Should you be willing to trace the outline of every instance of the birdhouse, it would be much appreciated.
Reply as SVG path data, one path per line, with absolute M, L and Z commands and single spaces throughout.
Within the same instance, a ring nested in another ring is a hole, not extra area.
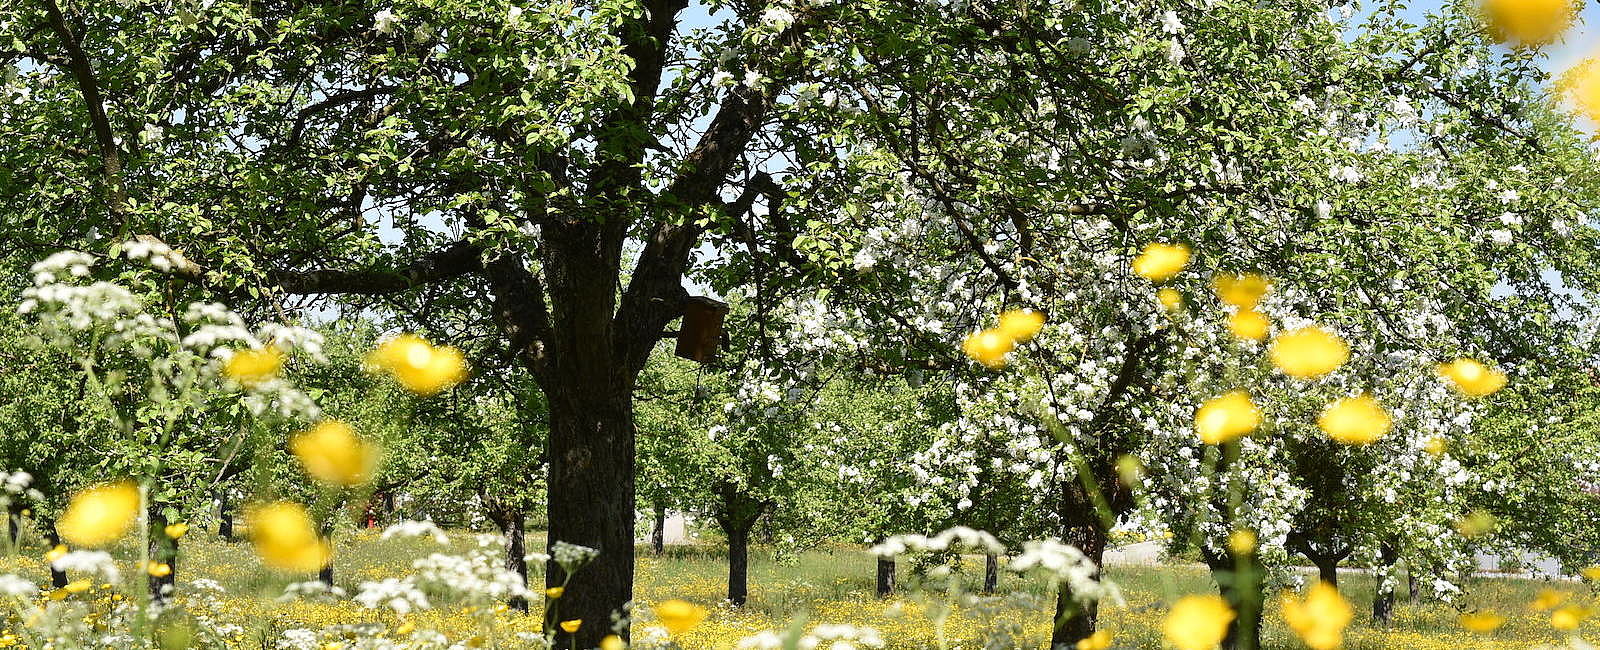
M 703 364 L 712 360 L 716 355 L 722 334 L 722 325 L 729 308 L 727 304 L 711 298 L 696 296 L 688 299 L 685 305 L 683 320 L 678 335 L 675 354 L 680 357 L 696 361 Z

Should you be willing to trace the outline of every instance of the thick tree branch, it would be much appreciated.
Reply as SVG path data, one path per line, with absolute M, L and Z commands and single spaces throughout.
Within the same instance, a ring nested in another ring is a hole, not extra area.
M 104 99 L 92 66 L 76 35 L 55 0 L 42 0 L 52 29 L 57 35 L 68 55 L 68 67 L 75 79 L 86 104 L 91 125 L 99 146 L 103 172 L 107 186 L 110 211 L 119 223 L 120 235 L 126 235 L 127 194 L 122 181 L 122 166 L 119 149 L 104 107 Z
M 483 270 L 479 258 L 480 250 L 477 246 L 466 242 L 459 242 L 398 269 L 375 269 L 343 270 L 327 269 L 302 272 L 284 272 L 271 274 L 271 280 L 290 294 L 337 294 L 374 295 L 400 292 L 435 282 Z

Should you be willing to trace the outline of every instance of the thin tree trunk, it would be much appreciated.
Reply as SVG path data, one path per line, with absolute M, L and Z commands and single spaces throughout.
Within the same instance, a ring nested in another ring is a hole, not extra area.
M 54 521 L 44 522 L 41 526 L 44 531 L 46 539 L 52 548 L 59 546 L 62 542 L 56 530 Z M 50 568 L 51 582 L 52 588 L 58 588 L 65 587 L 68 583 L 68 577 L 65 571 L 56 568 L 52 562 Z
M 173 539 L 166 534 L 165 529 L 169 522 L 156 506 L 147 513 L 150 562 L 156 566 L 142 567 L 148 578 L 148 589 L 153 600 L 159 603 L 166 602 L 175 588 L 178 569 L 176 559 L 179 540 Z M 167 565 L 163 575 L 157 575 L 152 569 L 162 564 Z
M 11 548 L 15 548 L 19 547 L 22 541 L 22 507 L 20 503 L 14 503 L 10 506 L 7 518 L 8 522 L 8 536 Z
M 729 553 L 728 599 L 733 606 L 744 606 L 748 599 L 748 568 L 749 556 L 748 551 L 751 526 L 747 524 L 742 526 L 736 525 L 725 531 L 728 535 Z
M 651 541 L 653 552 L 658 556 L 664 554 L 666 515 L 666 508 L 665 503 L 661 502 L 654 503 L 654 525 L 652 531 Z
M 1417 600 L 1419 596 L 1419 592 L 1416 569 L 1409 561 L 1406 570 L 1407 576 L 1408 598 L 1413 601 Z
M 226 491 L 222 491 L 218 499 L 218 524 L 217 533 L 222 540 L 229 542 L 235 541 L 234 520 L 234 514 Z
M 507 541 L 506 548 L 506 568 L 520 576 L 522 585 L 528 585 L 528 568 L 526 559 L 525 530 L 525 515 L 520 509 L 514 509 L 509 512 L 504 529 Z M 529 601 L 521 596 L 510 599 L 508 605 L 515 610 L 525 613 L 529 611 Z
M 326 586 L 330 587 L 334 586 L 334 559 L 330 556 L 326 564 L 318 571 L 318 580 Z
M 878 556 L 876 563 L 876 582 L 877 594 L 879 598 L 886 598 L 894 592 L 896 584 L 896 559 L 892 557 Z
M 1261 646 L 1260 636 L 1262 621 L 1263 594 L 1261 581 L 1265 571 L 1258 558 L 1253 554 L 1238 556 L 1228 553 L 1219 555 L 1203 551 L 1202 557 L 1209 568 L 1222 596 L 1236 613 L 1236 618 L 1229 628 L 1222 644 L 1223 650 L 1258 650 Z
M 983 588 L 984 595 L 991 595 L 995 593 L 998 585 L 998 557 L 994 554 L 986 554 L 985 573 Z
M 1398 577 L 1395 572 L 1395 567 L 1398 561 L 1398 551 L 1392 542 L 1387 542 L 1380 545 L 1379 554 L 1379 560 L 1385 570 L 1380 572 L 1385 578 L 1379 580 L 1373 606 L 1373 620 L 1378 626 L 1386 627 L 1391 625 L 1395 602 L 1395 585 Z

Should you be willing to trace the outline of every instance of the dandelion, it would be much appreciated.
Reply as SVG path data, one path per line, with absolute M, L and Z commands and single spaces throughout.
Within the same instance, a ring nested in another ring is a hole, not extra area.
M 657 604 L 654 608 L 654 613 L 664 627 L 673 635 L 681 635 L 699 625 L 707 617 L 708 612 L 704 607 L 679 599 L 670 599 Z
M 1391 417 L 1369 393 L 1341 399 L 1333 402 L 1326 408 L 1317 422 L 1324 433 L 1337 442 L 1349 445 L 1364 445 L 1372 443 L 1389 432 L 1393 423 Z
M 412 334 L 404 334 L 391 339 L 379 345 L 367 358 L 369 364 L 390 374 L 405 388 L 419 395 L 432 396 L 463 381 L 466 376 L 466 367 L 462 353 L 456 348 L 445 346 L 434 346 L 424 339 Z
M 1004 367 L 1006 363 L 1006 356 L 1015 346 L 1014 340 L 1000 331 L 991 329 L 974 333 L 968 336 L 963 342 L 963 350 L 969 357 L 991 369 L 999 369 Z
M 1085 638 L 1078 641 L 1075 646 L 1075 650 L 1108 650 L 1111 646 L 1112 636 L 1110 632 L 1102 629 Z
M 1166 639 L 1180 650 L 1211 650 L 1224 639 L 1228 625 L 1234 620 L 1235 614 L 1223 598 L 1217 595 L 1190 595 L 1182 598 L 1172 607 L 1163 624 L 1163 633 Z
M 1282 615 L 1289 626 L 1312 650 L 1330 650 L 1341 646 L 1343 632 L 1353 618 L 1352 608 L 1333 585 L 1320 581 L 1308 590 L 1303 600 L 1286 593 L 1282 600 Z
M 1451 380 L 1459 391 L 1470 397 L 1482 397 L 1492 394 L 1505 386 L 1507 382 L 1507 375 L 1491 369 L 1474 359 L 1462 358 L 1447 364 L 1441 364 L 1438 368 L 1438 373 Z
M 1021 309 L 1008 311 L 1001 315 L 996 329 L 1016 342 L 1026 342 L 1032 340 L 1039 332 L 1045 322 L 1045 317 L 1043 313 L 1029 309 Z
M 564 631 L 570 634 L 575 634 L 580 628 L 582 623 L 582 619 L 572 619 L 574 620 L 563 621 L 559 623 L 560 628 Z
M 1157 301 L 1169 312 L 1177 312 L 1183 307 L 1183 297 L 1181 293 L 1175 289 L 1169 287 L 1161 289 L 1157 293 Z
M 1278 335 L 1272 343 L 1269 354 L 1274 364 L 1288 375 L 1303 379 L 1320 377 L 1342 366 L 1349 359 L 1349 349 L 1346 343 L 1336 335 L 1318 327 L 1306 327 Z
M 165 526 L 163 530 L 164 534 L 168 537 L 175 540 L 180 539 L 185 536 L 190 527 L 185 523 L 176 523 Z
M 1259 341 L 1266 338 L 1270 324 L 1266 316 L 1256 311 L 1250 310 L 1246 311 L 1242 310 L 1231 315 L 1228 320 L 1228 325 L 1233 334 L 1239 339 Z
M 1132 261 L 1132 268 L 1136 274 L 1155 282 L 1163 282 L 1180 273 L 1191 257 L 1190 249 L 1184 244 L 1151 243 Z
M 1550 625 L 1557 630 L 1569 631 L 1577 629 L 1584 619 L 1591 615 L 1587 609 L 1576 605 L 1568 605 L 1559 608 L 1552 612 L 1550 618 Z
M 1482 634 L 1491 632 L 1502 626 L 1506 622 L 1506 618 L 1492 612 L 1484 611 L 1462 614 L 1458 619 L 1461 627 L 1469 631 Z
M 1252 432 L 1259 426 L 1261 419 L 1260 410 L 1255 406 L 1246 391 L 1236 390 L 1208 400 L 1196 411 L 1195 420 L 1196 431 L 1201 440 L 1207 444 L 1222 444 L 1236 439 Z
M 63 538 L 74 545 L 93 548 L 107 545 L 121 538 L 137 517 L 140 505 L 140 495 L 135 483 L 125 481 L 87 489 L 74 496 L 66 512 L 57 523 L 57 529 Z
M 298 434 L 290 441 L 290 449 L 300 461 L 309 475 L 325 483 L 347 486 L 359 485 L 371 480 L 377 460 L 377 452 L 375 446 L 361 440 L 347 424 L 335 420 L 328 420 L 309 430 Z
M 1213 279 L 1213 288 L 1221 302 L 1237 307 L 1242 311 L 1249 311 L 1254 309 L 1270 287 L 1270 282 L 1261 275 L 1251 273 L 1242 275 L 1220 274 Z
M 1480 8 L 1487 22 L 1490 35 L 1498 41 L 1510 43 L 1525 47 L 1535 47 L 1551 43 L 1568 28 L 1573 18 L 1574 8 L 1567 0 L 1483 0 Z
M 223 367 L 223 375 L 247 387 L 255 387 L 277 375 L 284 363 L 284 354 L 275 346 L 270 346 L 262 349 L 240 350 L 234 352 Z
M 267 564 L 285 570 L 303 572 L 317 571 L 326 565 L 332 553 L 328 543 L 319 536 L 306 510 L 298 504 L 287 502 L 278 502 L 253 509 L 247 515 L 250 536 L 257 552 Z

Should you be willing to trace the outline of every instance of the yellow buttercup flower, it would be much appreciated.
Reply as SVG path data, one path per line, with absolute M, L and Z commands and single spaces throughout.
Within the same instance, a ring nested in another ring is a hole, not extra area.
M 1533 609 L 1542 610 L 1550 610 L 1562 604 L 1567 599 L 1567 594 L 1549 589 L 1542 589 L 1537 595 L 1535 599 L 1530 605 Z
M 1253 404 L 1247 392 L 1236 390 L 1208 400 L 1195 413 L 1195 428 L 1200 439 L 1207 444 L 1222 444 L 1236 439 L 1252 432 L 1259 426 L 1261 419 L 1260 410 Z
M 1224 639 L 1229 624 L 1235 619 L 1235 613 L 1219 595 L 1189 595 L 1182 598 L 1172 607 L 1163 623 L 1162 631 L 1167 641 L 1181 650 L 1211 650 Z
M 185 536 L 190 527 L 185 523 L 176 523 L 165 526 L 163 530 L 166 536 L 172 539 L 179 539 Z
M 1251 273 L 1241 275 L 1223 274 L 1216 276 L 1213 281 L 1213 287 L 1220 301 L 1236 307 L 1241 311 L 1253 311 L 1270 287 L 1270 282 L 1261 275 Z
M 1600 581 L 1600 566 L 1593 566 L 1582 569 L 1580 572 L 1583 577 L 1592 581 Z
M 1471 397 L 1480 397 L 1490 395 L 1504 387 L 1507 382 L 1507 375 L 1491 369 L 1474 359 L 1462 358 L 1447 364 L 1443 364 L 1438 367 L 1438 372 L 1451 380 L 1459 391 Z
M 1575 605 L 1567 605 L 1557 609 L 1551 613 L 1550 622 L 1552 627 L 1559 630 L 1568 631 L 1577 629 L 1584 619 L 1591 614 L 1586 608 Z
M 1241 339 L 1259 341 L 1265 339 L 1268 333 L 1270 324 L 1265 315 L 1253 310 L 1241 310 L 1231 315 L 1228 320 L 1228 325 L 1234 336 Z
M 1600 123 L 1600 58 L 1591 57 L 1580 62 L 1562 73 L 1557 83 L 1559 89 L 1591 122 Z
M 151 577 L 162 578 L 171 575 L 172 569 L 170 565 L 166 563 L 152 561 L 147 564 L 147 572 Z
M 1075 650 L 1107 650 L 1111 647 L 1112 635 L 1108 630 L 1098 630 L 1088 637 L 1078 641 L 1075 646 Z
M 558 586 L 545 589 L 545 596 L 550 599 L 560 599 L 564 593 L 564 587 Z
M 312 429 L 298 434 L 290 441 L 290 449 L 300 461 L 309 475 L 325 483 L 347 486 L 359 485 L 372 479 L 378 456 L 375 446 L 360 439 L 347 424 L 336 420 L 329 420 L 321 423 Z
M 331 555 L 330 545 L 320 537 L 304 507 L 291 502 L 277 502 L 252 509 L 247 514 L 249 533 L 256 551 L 268 565 L 281 569 L 300 572 L 317 571 L 326 565 Z
M 1488 611 L 1463 614 L 1459 617 L 1460 626 L 1469 631 L 1482 634 L 1491 632 L 1502 626 L 1506 621 L 1505 617 Z
M 415 630 L 415 625 L 412 621 L 407 621 L 398 626 L 394 631 L 396 635 L 405 635 L 409 634 Z
M 1231 551 L 1236 555 L 1248 555 L 1252 553 L 1256 550 L 1258 542 L 1258 538 L 1254 531 L 1247 529 L 1238 529 L 1230 533 L 1228 544 Z
M 1490 35 L 1498 41 L 1526 47 L 1535 47 L 1551 43 L 1567 30 L 1573 19 L 1576 8 L 1567 0 L 1483 0 L 1481 10 L 1487 23 Z
M 1392 418 L 1371 395 L 1365 394 L 1337 400 L 1330 404 L 1319 417 L 1318 424 L 1324 433 L 1337 442 L 1352 445 L 1364 445 L 1372 443 L 1389 432 L 1393 423 Z
M 1341 645 L 1343 632 L 1353 618 L 1353 610 L 1333 585 L 1320 581 L 1308 590 L 1303 600 L 1286 593 L 1282 599 L 1282 615 L 1289 626 L 1307 646 L 1315 650 L 1331 650 Z
M 1163 282 L 1180 273 L 1191 257 L 1190 249 L 1186 245 L 1180 244 L 1151 243 L 1133 260 L 1132 267 L 1136 274 L 1156 282 Z
M 260 349 L 247 349 L 235 351 L 223 367 L 223 374 L 242 385 L 251 387 L 256 386 L 276 376 L 284 363 L 284 353 L 274 345 Z
M 44 555 L 46 562 L 53 563 L 57 560 L 66 555 L 70 551 L 66 545 L 58 544 Z
M 625 650 L 626 644 L 617 635 L 608 635 L 600 642 L 599 650 Z
M 1026 342 L 1035 338 L 1042 328 L 1045 322 L 1044 313 L 1030 309 L 1009 310 L 1001 315 L 996 329 L 1016 342 Z
M 69 593 L 80 593 L 88 590 L 93 586 L 91 581 L 87 579 L 80 579 L 71 582 L 61 588 Z
M 1269 355 L 1276 366 L 1288 375 L 1303 379 L 1316 378 L 1331 372 L 1344 364 L 1349 358 L 1349 346 L 1337 335 L 1317 327 L 1306 327 L 1278 335 L 1270 346 Z
M 390 373 L 406 389 L 423 396 L 431 396 L 456 385 L 466 378 L 466 367 L 463 355 L 458 349 L 446 346 L 434 346 L 424 339 L 412 334 L 404 334 L 391 339 L 379 345 L 368 357 L 368 364 Z
M 1447 451 L 1447 442 L 1441 437 L 1435 436 L 1427 440 L 1424 444 L 1423 449 L 1428 453 L 1436 457 L 1441 456 Z
M 1014 340 L 999 330 L 990 329 L 971 334 L 964 340 L 962 348 L 966 355 L 991 369 L 1000 369 L 1006 365 L 1006 356 L 1014 347 Z
M 565 621 L 558 623 L 561 629 L 569 633 L 576 633 L 580 628 L 582 623 L 582 619 L 574 619 L 572 620 Z
M 111 544 L 122 537 L 138 516 L 140 505 L 140 493 L 135 483 L 125 481 L 87 489 L 74 496 L 66 512 L 57 523 L 57 529 L 62 537 L 73 545 L 93 548 Z
M 1157 301 L 1169 312 L 1178 312 L 1183 306 L 1183 296 L 1178 290 L 1169 287 L 1160 289 L 1157 293 Z
M 663 626 L 673 635 L 680 635 L 699 625 L 708 615 L 706 608 L 680 599 L 670 599 L 657 604 L 653 609 L 656 616 Z

